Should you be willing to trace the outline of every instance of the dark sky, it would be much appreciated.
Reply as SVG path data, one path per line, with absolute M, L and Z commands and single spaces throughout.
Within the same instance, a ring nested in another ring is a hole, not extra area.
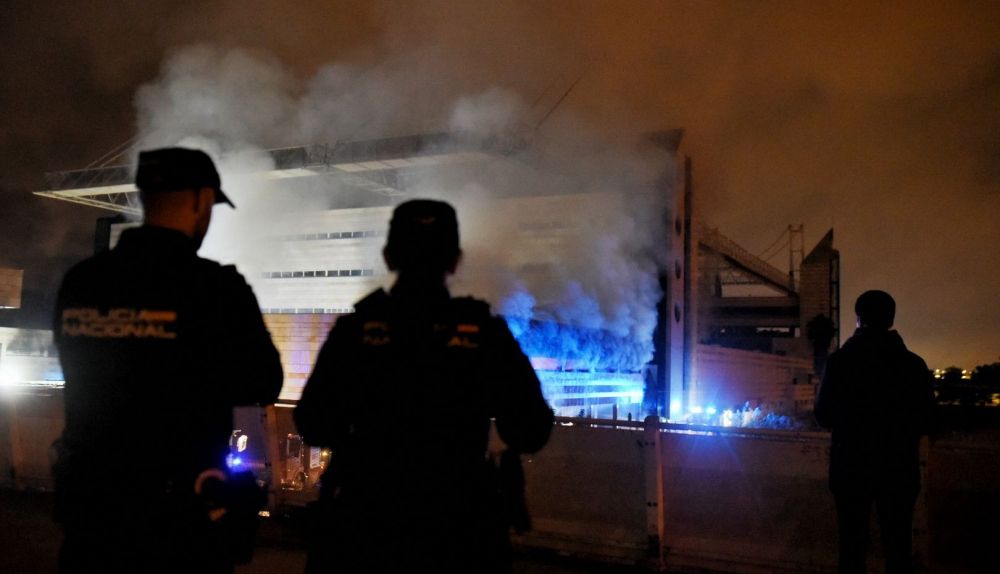
M 518 92 L 528 103 L 539 97 L 549 100 L 578 76 L 582 79 L 557 114 L 582 118 L 609 133 L 683 126 L 695 169 L 700 216 L 754 252 L 763 251 L 788 224 L 805 223 L 807 249 L 833 226 L 841 254 L 845 308 L 865 289 L 882 288 L 897 296 L 897 326 L 910 346 L 933 366 L 970 366 L 1000 360 L 1000 35 L 1000 3 L 992 2 L 864 2 L 391 2 L 165 1 L 69 3 L 38 0 L 0 3 L 0 195 L 0 265 L 26 268 L 25 310 L 0 314 L 2 324 L 43 323 L 57 279 L 69 264 L 90 252 L 94 219 L 105 212 L 34 197 L 29 192 L 43 187 L 45 171 L 83 167 L 136 133 L 135 90 L 155 80 L 165 59 L 178 49 L 198 43 L 270 53 L 303 82 L 328 62 L 375 67 L 387 61 L 409 62 L 424 80 L 411 93 L 425 107 L 496 85 Z

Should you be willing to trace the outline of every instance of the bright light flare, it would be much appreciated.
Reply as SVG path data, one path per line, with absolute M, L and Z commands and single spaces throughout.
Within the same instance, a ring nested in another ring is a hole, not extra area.
M 0 385 L 18 383 L 23 382 L 25 379 L 24 373 L 19 369 L 10 365 L 0 366 Z

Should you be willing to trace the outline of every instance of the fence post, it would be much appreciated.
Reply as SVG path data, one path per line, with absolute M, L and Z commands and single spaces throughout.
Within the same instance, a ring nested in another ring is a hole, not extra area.
M 269 468 L 271 478 L 269 508 L 273 510 L 281 507 L 284 502 L 284 497 L 282 485 L 285 478 L 285 462 L 281 455 L 280 442 L 278 434 L 277 411 L 275 405 L 268 405 L 262 409 L 262 416 L 265 428 L 266 455 L 265 468 Z
M 642 440 L 644 480 L 645 484 L 648 545 L 647 556 L 656 568 L 662 570 L 665 566 L 664 544 L 665 518 L 663 505 L 664 495 L 662 453 L 662 443 L 660 429 L 660 422 L 658 416 L 650 415 L 644 421 L 644 431 Z
M 912 526 L 913 546 L 913 564 L 916 571 L 921 572 L 928 572 L 930 564 L 929 547 L 929 526 L 927 500 L 926 493 L 929 487 L 928 478 L 929 442 L 927 435 L 920 438 L 919 453 L 920 482 L 921 486 L 916 502 Z

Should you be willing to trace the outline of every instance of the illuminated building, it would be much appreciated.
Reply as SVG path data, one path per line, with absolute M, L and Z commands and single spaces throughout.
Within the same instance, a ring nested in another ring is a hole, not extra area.
M 51 330 L 8 328 L 0 327 L 0 385 L 15 386 L 38 386 L 57 387 L 62 385 L 63 379 L 58 357 L 53 343 Z
M 821 308 L 837 321 L 836 255 L 830 234 L 822 243 L 835 255 L 822 257 L 828 277 L 810 272 L 816 250 L 801 262 L 798 282 L 753 256 L 724 236 L 699 224 L 695 217 L 691 159 L 684 155 L 681 130 L 657 133 L 648 139 L 669 154 L 658 189 L 635 192 L 661 194 L 667 228 L 659 248 L 661 299 L 651 346 L 652 361 L 636 360 L 628 341 L 600 327 L 592 329 L 508 315 L 508 320 L 540 375 L 547 398 L 560 416 L 639 418 L 651 413 L 677 419 L 746 402 L 782 404 L 793 410 L 811 408 L 812 353 L 802 336 L 807 314 Z M 468 140 L 457 134 L 441 133 L 270 150 L 267 165 L 253 176 L 270 193 L 295 198 L 320 190 L 325 203 L 312 201 L 309 208 L 256 219 L 247 231 L 219 214 L 210 235 L 239 234 L 240 269 L 254 289 L 284 363 L 286 378 L 280 400 L 287 404 L 296 401 L 329 328 L 338 315 L 351 312 L 354 301 L 390 281 L 380 255 L 392 206 L 409 197 L 427 176 L 459 165 L 475 170 L 517 163 L 511 155 L 527 144 L 516 139 Z M 585 191 L 492 196 L 478 206 L 489 218 L 488 240 L 502 245 L 493 264 L 515 272 L 543 310 L 552 298 L 544 292 L 561 260 L 592 233 L 587 222 L 632 200 L 622 194 Z M 122 215 L 100 221 L 98 244 L 112 245 L 140 208 L 128 166 L 113 166 L 48 174 L 50 190 L 37 194 L 115 211 Z M 762 285 L 778 292 L 777 297 L 732 297 L 731 286 Z M 591 266 L 612 264 L 598 259 Z
M 0 478 L 0 483 L 25 488 L 45 487 L 51 485 L 49 449 L 53 441 L 63 430 L 62 403 L 63 376 L 55 349 L 51 331 L 45 330 L 0 327 Z M 0 296 L 4 297 L 8 307 L 18 307 L 21 293 L 21 271 L 0 270 Z M 4 275 L 15 277 L 14 284 L 4 291 Z
M 13 390 L 19 387 L 58 387 L 62 385 L 63 378 L 51 331 L 45 330 L 0 327 L 0 382 L 1 390 Z M 0 268 L 0 309 L 16 309 L 20 307 L 23 270 Z
M 827 354 L 839 345 L 839 252 L 833 248 L 833 230 L 829 231 L 808 254 L 803 254 L 801 226 L 790 226 L 783 238 L 787 242 L 790 271 L 785 273 L 741 247 L 715 230 L 701 227 L 697 256 L 698 282 L 697 343 L 693 349 L 695 368 L 688 395 L 696 407 L 729 408 L 740 404 L 765 405 L 764 410 L 791 415 L 811 413 L 817 385 Z

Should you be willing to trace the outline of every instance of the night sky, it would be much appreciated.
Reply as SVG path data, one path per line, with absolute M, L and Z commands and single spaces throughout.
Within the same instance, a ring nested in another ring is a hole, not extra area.
M 195 1 L 93 2 L 83 9 L 67 2 L 5 1 L 0 7 L 0 159 L 0 265 L 26 268 L 24 309 L 0 312 L 2 326 L 46 326 L 57 281 L 69 264 L 91 253 L 94 219 L 109 212 L 34 197 L 46 171 L 84 167 L 136 133 L 135 91 L 158 78 L 163 62 L 177 50 L 196 44 L 247 49 L 280 62 L 291 76 L 305 81 L 330 62 L 373 71 L 387 65 L 412 67 L 414 109 L 448 108 L 458 96 L 498 87 L 516 92 L 527 102 L 551 102 L 577 78 L 581 80 L 550 121 L 574 117 L 611 134 L 685 127 L 687 152 L 693 158 L 699 215 L 755 253 L 765 250 L 788 224 L 804 223 L 807 250 L 832 226 L 842 259 L 844 324 L 852 324 L 851 303 L 864 289 L 881 288 L 897 296 L 897 327 L 909 345 L 934 367 L 973 366 L 1000 359 L 1000 2 L 894 2 L 872 7 L 870 2 L 503 2 L 333 2 Z M 528 109 L 524 121 L 531 126 L 546 110 L 542 105 Z M 787 266 L 787 255 L 772 262 Z

